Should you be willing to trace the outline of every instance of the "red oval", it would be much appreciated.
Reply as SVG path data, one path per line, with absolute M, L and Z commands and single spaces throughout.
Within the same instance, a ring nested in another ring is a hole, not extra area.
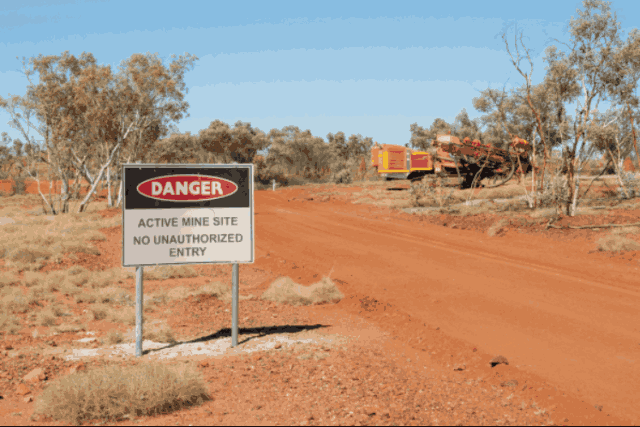
M 232 195 L 238 190 L 238 186 L 233 182 L 223 178 L 204 175 L 190 174 L 182 175 L 170 175 L 152 178 L 141 183 L 137 186 L 137 191 L 143 196 L 158 200 L 181 202 L 202 201 L 218 199 Z

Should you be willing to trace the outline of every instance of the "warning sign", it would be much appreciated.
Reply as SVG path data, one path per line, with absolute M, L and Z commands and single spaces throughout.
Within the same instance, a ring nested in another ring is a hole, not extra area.
M 124 164 L 123 169 L 124 201 L 123 206 L 123 267 L 135 266 L 177 264 L 224 263 L 250 263 L 254 262 L 253 215 L 253 164 L 228 165 L 142 164 Z

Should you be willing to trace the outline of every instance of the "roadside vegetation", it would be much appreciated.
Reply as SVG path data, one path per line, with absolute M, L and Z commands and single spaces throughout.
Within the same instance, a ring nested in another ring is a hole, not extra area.
M 76 425 L 86 421 L 95 420 L 114 422 L 141 416 L 147 416 L 172 412 L 183 408 L 201 404 L 211 399 L 207 394 L 205 382 L 193 364 L 164 364 L 155 362 L 147 362 L 133 366 L 109 366 L 76 373 L 54 380 L 45 389 L 36 404 L 34 415 L 46 415 L 54 420 Z

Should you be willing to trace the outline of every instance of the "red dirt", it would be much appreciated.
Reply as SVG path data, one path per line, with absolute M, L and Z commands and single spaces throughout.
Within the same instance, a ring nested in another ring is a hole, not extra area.
M 302 361 L 281 350 L 251 358 L 223 358 L 203 360 L 200 365 L 214 400 L 198 407 L 159 417 L 136 419 L 136 425 L 203 424 L 247 425 L 260 424 L 429 424 L 499 424 L 541 424 L 552 420 L 561 425 L 614 425 L 638 423 L 640 412 L 636 399 L 640 373 L 640 315 L 637 310 L 640 299 L 637 261 L 593 252 L 595 231 L 586 231 L 569 240 L 565 230 L 543 230 L 543 224 L 529 226 L 527 235 L 508 229 L 504 236 L 490 238 L 484 232 L 492 223 L 490 216 L 468 220 L 471 230 L 454 229 L 409 215 L 363 205 L 353 205 L 344 198 L 331 196 L 330 202 L 320 204 L 308 189 L 255 192 L 256 264 L 240 266 L 241 294 L 260 295 L 277 276 L 286 275 L 307 286 L 329 273 L 346 297 L 339 304 L 310 307 L 279 306 L 257 300 L 240 303 L 240 319 L 283 325 L 324 325 L 322 333 L 351 336 L 348 346 L 329 350 L 327 359 Z M 3 425 L 62 425 L 57 423 L 29 421 L 33 405 L 14 393 L 24 375 L 35 366 L 45 367 L 50 379 L 62 375 L 75 364 L 30 353 L 23 359 L 0 357 L 0 394 L 0 417 Z M 168 321 L 178 336 L 201 337 L 230 326 L 230 313 L 217 314 L 224 304 L 214 299 L 199 303 L 191 297 L 176 304 Z M 121 228 L 104 229 L 108 241 L 95 243 L 102 255 L 78 257 L 79 263 L 93 270 L 121 265 Z M 31 329 L 25 329 L 19 337 L 5 336 L 1 354 L 44 345 L 52 338 L 31 338 Z M 180 285 L 196 288 L 206 282 L 206 277 L 145 283 L 145 293 Z M 230 282 L 229 266 L 199 266 L 206 276 Z M 102 335 L 115 326 L 103 321 L 87 323 L 88 329 Z M 520 403 L 536 403 L 547 412 L 536 415 L 533 409 L 518 410 Z M 490 367 L 489 361 L 498 354 L 506 357 L 510 364 Z M 56 336 L 57 346 L 72 343 L 75 333 Z M 576 224 L 586 220 L 581 216 L 559 222 Z M 43 385 L 30 386 L 35 400 Z M 118 208 L 102 212 L 106 216 L 118 215 Z M 83 363 L 89 367 L 106 363 L 96 360 Z M 163 316 L 159 313 L 144 314 L 146 319 Z M 79 312 L 88 305 L 79 303 L 73 310 Z M 513 405 L 502 406 L 511 393 Z M 134 293 L 134 282 L 125 287 Z

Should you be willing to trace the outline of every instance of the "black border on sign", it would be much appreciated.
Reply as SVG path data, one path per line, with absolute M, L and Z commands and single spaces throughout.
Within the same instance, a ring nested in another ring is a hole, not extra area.
M 123 189 L 126 189 L 125 180 L 125 168 L 155 168 L 159 169 L 186 168 L 200 169 L 205 168 L 236 169 L 245 168 L 249 169 L 249 174 L 248 181 L 250 196 L 250 214 L 251 218 L 250 225 L 251 253 L 251 257 L 250 261 L 221 261 L 199 262 L 183 262 L 155 264 L 139 264 L 129 265 L 125 264 L 124 245 L 125 198 L 127 193 L 123 194 L 122 205 L 122 267 L 150 266 L 167 265 L 186 265 L 209 264 L 251 264 L 255 262 L 254 215 L 254 164 L 247 164 L 160 164 L 124 163 L 122 166 L 122 181 Z

